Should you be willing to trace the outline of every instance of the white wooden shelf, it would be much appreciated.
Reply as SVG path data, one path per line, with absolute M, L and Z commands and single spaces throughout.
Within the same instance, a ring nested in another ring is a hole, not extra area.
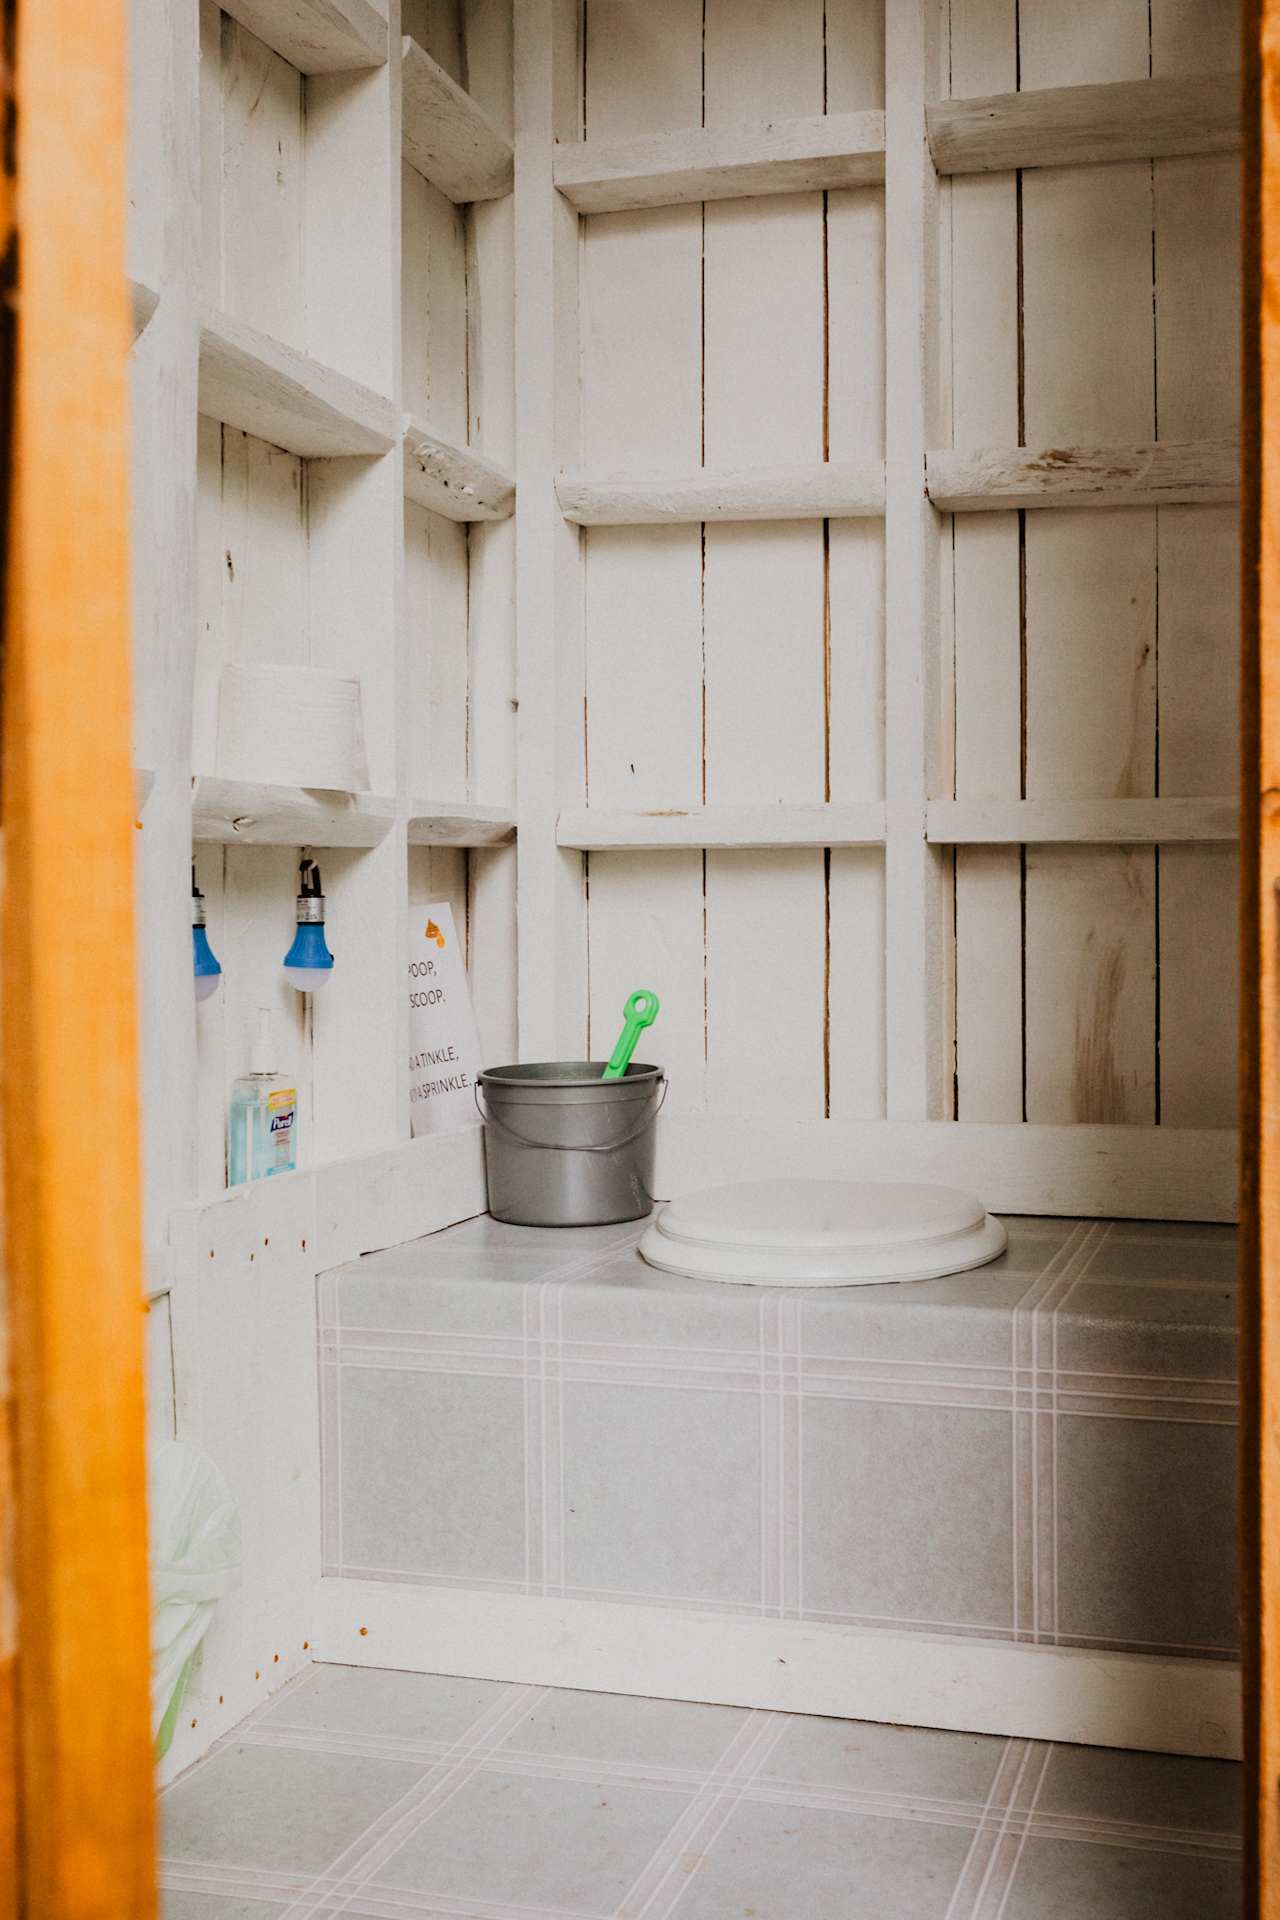
M 884 115 L 878 110 L 790 119 L 711 130 L 695 128 L 618 143 L 567 143 L 555 147 L 554 184 L 578 211 L 587 214 L 771 194 L 784 194 L 882 183 L 884 179 Z
M 516 816 L 510 807 L 493 807 L 466 802 L 415 800 L 408 824 L 408 840 L 411 845 L 474 847 L 502 845 L 514 839 L 516 832 Z
M 563 474 L 557 482 L 557 497 L 566 520 L 579 525 L 634 525 L 819 518 L 878 517 L 884 513 L 885 469 L 879 458 L 845 462 L 816 462 L 802 466 L 722 471 L 707 468 L 686 476 L 636 478 L 590 474 Z
M 399 421 L 393 402 L 336 370 L 242 322 L 220 313 L 206 316 L 201 326 L 198 403 L 200 412 L 305 458 L 383 454 L 395 446 Z
M 133 336 L 136 340 L 148 324 L 159 304 L 159 291 L 143 280 L 131 277 L 129 281 L 130 306 Z
M 402 40 L 402 150 L 404 159 L 454 203 L 493 200 L 513 192 L 513 147 L 466 91 L 410 36 Z
M 588 808 L 560 813 L 556 840 L 561 847 L 586 851 L 656 851 L 673 848 L 754 849 L 880 845 L 885 840 L 885 807 L 879 800 L 849 803 L 722 805 L 667 812 L 636 812 L 603 808 Z
M 1128 507 L 1198 503 L 1230 503 L 1238 497 L 1239 445 L 1234 439 L 1112 447 L 1057 447 L 1040 450 L 1021 447 L 972 450 L 930 450 L 925 457 L 928 498 L 942 511 L 957 512 L 1064 507 Z
M 303 74 L 317 74 L 381 66 L 388 60 L 388 30 L 386 18 L 369 0 L 220 0 L 221 8 Z
M 946 845 L 1006 844 L 1103 844 L 1126 845 L 1234 842 L 1238 837 L 1239 805 L 1234 796 L 1220 797 L 1172 797 L 1148 799 L 1074 799 L 1010 800 L 987 798 L 960 800 L 935 799 L 928 802 L 926 838 L 932 843 Z
M 410 413 L 404 420 L 404 485 L 406 496 L 422 506 L 457 522 L 494 521 L 510 517 L 514 510 L 515 490 L 513 477 L 468 447 L 460 447 L 439 435 L 426 423 Z
M 1237 74 L 1208 75 L 1061 87 L 937 102 L 927 108 L 928 138 L 938 172 L 951 175 L 1232 151 L 1240 145 L 1240 83 Z
M 373 847 L 388 833 L 397 813 L 394 800 L 387 796 L 296 788 L 199 776 L 192 783 L 192 834 L 194 841 L 277 846 Z

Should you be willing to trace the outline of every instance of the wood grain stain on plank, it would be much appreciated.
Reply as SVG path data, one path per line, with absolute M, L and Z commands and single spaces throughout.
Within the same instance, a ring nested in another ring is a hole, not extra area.
M 1121 1123 L 1127 1118 L 1125 1081 L 1117 1065 L 1114 1039 L 1126 973 L 1126 953 L 1122 943 L 1112 942 L 1103 949 L 1088 985 L 1085 1008 L 1077 1013 L 1072 1059 L 1072 1115 L 1080 1123 Z M 1092 934 L 1086 944 L 1086 952 L 1092 944 Z

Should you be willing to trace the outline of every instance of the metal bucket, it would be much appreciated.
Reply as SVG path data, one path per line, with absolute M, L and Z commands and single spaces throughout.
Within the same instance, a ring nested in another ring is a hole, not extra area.
M 497 1221 L 530 1226 L 588 1226 L 644 1218 L 652 1211 L 655 1119 L 665 1098 L 666 1084 L 661 1067 L 632 1063 L 621 1080 L 602 1081 L 604 1062 L 557 1062 L 504 1066 L 481 1073 L 475 1094 L 484 1122 L 490 1212 Z

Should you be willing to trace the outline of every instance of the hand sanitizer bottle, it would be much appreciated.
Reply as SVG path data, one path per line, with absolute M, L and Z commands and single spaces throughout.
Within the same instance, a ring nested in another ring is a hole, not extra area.
M 277 1071 L 270 1010 L 260 1009 L 249 1074 L 233 1082 L 229 1113 L 228 1142 L 228 1185 L 233 1187 L 255 1179 L 293 1170 L 297 1164 L 297 1088 Z

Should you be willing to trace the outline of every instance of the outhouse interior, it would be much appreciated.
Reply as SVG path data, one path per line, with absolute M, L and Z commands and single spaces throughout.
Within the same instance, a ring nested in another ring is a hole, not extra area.
M 160 1874 L 166 1920 L 268 1915 L 479 1920 L 1185 1920 L 1238 1911 L 1235 1243 L 1239 670 L 1240 21 L 1229 0 L 135 0 L 130 126 L 136 777 L 149 1426 L 213 1466 L 235 1505 L 240 1544 L 166 1734 Z M 975 1270 L 901 1284 L 795 1289 L 682 1278 L 640 1257 L 641 1220 L 554 1229 L 493 1219 L 479 1113 L 421 1126 L 411 969 L 442 906 L 464 958 L 482 1065 L 606 1061 L 633 989 L 662 1003 L 637 1055 L 663 1069 L 653 1200 L 792 1179 L 940 1185 L 974 1195 L 1005 1224 L 1007 1251 Z M 265 1010 L 296 1108 L 296 1170 L 238 1180 L 228 1118 Z M 304 994 L 284 972 L 306 860 L 320 872 L 332 977 Z M 219 975 L 193 995 L 193 885 Z

